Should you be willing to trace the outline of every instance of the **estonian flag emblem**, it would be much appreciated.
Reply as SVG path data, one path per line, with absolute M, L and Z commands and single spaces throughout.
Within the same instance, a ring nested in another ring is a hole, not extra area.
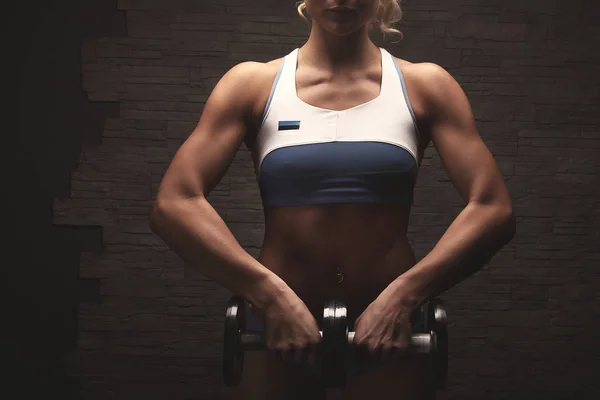
M 288 130 L 298 130 L 300 127 L 300 121 L 279 121 L 278 129 L 279 131 Z

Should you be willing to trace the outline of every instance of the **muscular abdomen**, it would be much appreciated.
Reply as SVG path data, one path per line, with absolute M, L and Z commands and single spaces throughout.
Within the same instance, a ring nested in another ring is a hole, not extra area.
M 266 208 L 265 212 L 266 230 L 259 261 L 282 278 L 308 306 L 317 318 L 321 317 L 324 301 L 333 298 L 346 302 L 352 320 L 395 279 L 414 264 L 414 255 L 406 237 L 409 208 L 395 205 L 373 204 L 330 205 L 327 206 Z M 340 271 L 343 275 L 343 281 L 339 282 L 336 275 Z

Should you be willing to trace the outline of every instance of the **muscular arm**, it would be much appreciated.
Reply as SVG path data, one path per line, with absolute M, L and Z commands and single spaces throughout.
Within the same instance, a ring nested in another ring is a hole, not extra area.
M 417 86 L 424 99 L 431 139 L 439 154 L 447 173 L 466 205 L 430 252 L 414 266 L 399 277 L 390 285 L 407 305 L 415 306 L 451 288 L 474 273 L 480 268 L 514 236 L 515 225 L 510 198 L 496 163 L 477 131 L 468 99 L 459 85 L 445 70 L 434 64 L 427 64 Z
M 253 129 L 253 112 L 259 88 L 266 83 L 264 67 L 258 63 L 243 63 L 236 66 L 223 76 L 209 97 L 197 127 L 177 152 L 167 170 L 160 185 L 150 219 L 151 229 L 177 254 L 190 266 L 222 286 L 250 301 L 261 308 L 288 287 L 281 279 L 256 260 L 241 247 L 222 219 L 210 204 L 206 197 L 222 178 L 235 156 L 247 133 Z

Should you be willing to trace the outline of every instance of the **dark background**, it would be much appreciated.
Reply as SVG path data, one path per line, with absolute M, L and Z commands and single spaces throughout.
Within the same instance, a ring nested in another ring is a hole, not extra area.
M 229 293 L 184 266 L 149 229 L 147 218 L 158 184 L 174 152 L 191 132 L 216 81 L 232 66 L 243 60 L 265 61 L 283 56 L 304 42 L 309 30 L 295 12 L 294 1 L 246 0 L 159 0 L 83 1 L 20 2 L 5 11 L 3 65 L 13 68 L 5 87 L 16 88 L 7 109 L 5 140 L 16 136 L 15 146 L 8 146 L 5 186 L 7 233 L 2 327 L 3 389 L 14 399 L 59 397 L 63 399 L 222 399 L 228 391 L 221 383 L 220 349 L 224 308 Z M 599 176 L 600 4 L 589 0 L 406 0 L 400 29 L 406 37 L 399 44 L 386 44 L 374 34 L 374 39 L 397 56 L 414 62 L 429 61 L 443 66 L 457 79 L 470 99 L 480 133 L 498 161 L 512 196 L 519 227 L 515 238 L 483 270 L 445 294 L 451 327 L 450 378 L 441 399 L 593 399 L 599 392 L 600 239 Z M 418 257 L 424 256 L 463 206 L 433 149 L 429 148 L 420 174 L 409 234 Z M 244 148 L 210 199 L 240 242 L 254 256 L 262 241 L 264 219 L 248 152 Z

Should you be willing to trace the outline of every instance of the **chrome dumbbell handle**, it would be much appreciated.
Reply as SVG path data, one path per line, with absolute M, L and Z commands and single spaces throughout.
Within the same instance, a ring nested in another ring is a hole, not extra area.
M 435 333 L 419 333 L 412 335 L 410 345 L 408 349 L 408 353 L 419 354 L 429 354 L 435 352 Z M 258 350 L 264 350 L 266 346 L 264 335 L 262 332 L 248 332 L 246 333 L 240 333 L 240 339 L 239 344 L 243 350 L 247 351 Z M 355 332 L 349 331 L 347 335 L 348 344 L 353 345 L 354 341 Z M 322 330 L 318 332 L 323 336 Z

